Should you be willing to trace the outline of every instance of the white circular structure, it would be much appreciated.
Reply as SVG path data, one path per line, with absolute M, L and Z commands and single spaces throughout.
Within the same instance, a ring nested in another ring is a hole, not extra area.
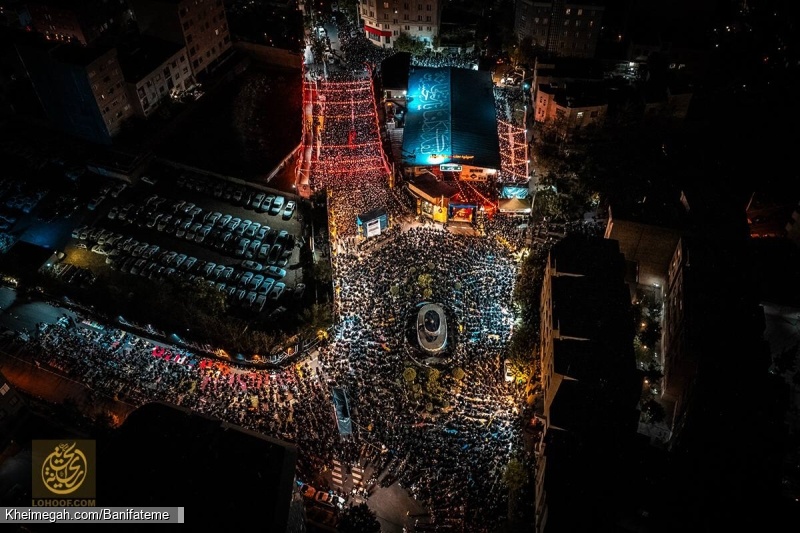
M 443 308 L 436 304 L 430 303 L 426 303 L 419 308 L 417 315 L 417 337 L 420 348 L 429 353 L 434 354 L 441 351 L 446 347 L 448 334 L 447 331 L 447 320 Z

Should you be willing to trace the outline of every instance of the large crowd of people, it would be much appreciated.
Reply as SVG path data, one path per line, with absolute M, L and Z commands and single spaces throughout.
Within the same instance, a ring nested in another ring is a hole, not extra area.
M 333 270 L 335 323 L 329 342 L 322 344 L 316 357 L 277 371 L 243 369 L 138 337 L 119 329 L 66 321 L 42 326 L 18 350 L 34 360 L 83 382 L 96 391 L 135 404 L 156 400 L 169 401 L 293 443 L 299 451 L 298 477 L 317 480 L 334 459 L 352 463 L 369 460 L 373 467 L 372 490 L 397 482 L 429 510 L 435 523 L 456 526 L 463 531 L 490 531 L 506 514 L 507 490 L 502 481 L 502 471 L 511 458 L 523 455 L 519 386 L 506 380 L 502 362 L 515 320 L 511 300 L 517 271 L 517 253 L 524 248 L 528 230 L 516 218 L 499 215 L 487 221 L 482 235 L 457 232 L 416 218 L 397 190 L 388 187 L 389 167 L 383 151 L 370 76 L 364 76 L 364 67 L 379 61 L 385 53 L 348 28 L 339 28 L 348 68 L 337 69 L 328 79 L 318 80 L 313 115 L 317 131 L 316 154 L 309 169 L 311 189 L 326 193 L 330 230 L 327 234 Z M 423 300 L 439 303 L 453 322 L 445 357 L 432 359 L 410 340 L 406 330 L 409 317 Z M 379 239 L 364 241 L 356 235 L 356 217 L 375 208 L 386 208 L 392 225 Z M 331 386 L 347 390 L 354 427 L 352 435 L 341 435 L 332 415 Z M 474 57 L 431 54 L 415 60 L 418 65 L 471 67 Z

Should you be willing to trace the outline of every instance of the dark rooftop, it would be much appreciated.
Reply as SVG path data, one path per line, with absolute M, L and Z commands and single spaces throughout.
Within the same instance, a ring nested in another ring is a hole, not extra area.
M 409 70 L 411 58 L 411 54 L 407 52 L 398 52 L 381 62 L 381 85 L 384 90 L 407 90 L 409 81 Z
M 559 329 L 561 336 L 595 340 L 603 339 L 607 342 L 614 338 L 620 339 L 624 342 L 628 332 L 632 343 L 632 331 L 627 331 L 632 324 L 630 316 L 630 292 L 623 280 L 624 270 L 615 279 L 606 278 L 599 281 L 597 277 L 560 276 L 552 278 L 553 304 L 553 322 Z
M 88 66 L 105 54 L 112 50 L 110 47 L 94 46 L 85 46 L 74 44 L 63 44 L 54 48 L 51 52 L 51 57 L 60 62 L 72 64 L 80 66 Z
M 409 183 L 430 197 L 437 198 L 443 197 L 450 198 L 460 191 L 455 183 L 438 180 L 433 174 L 428 173 L 424 173 L 409 179 Z
M 138 82 L 160 67 L 166 61 L 178 52 L 184 46 L 151 36 L 142 36 L 132 48 L 120 54 L 119 60 L 125 80 L 129 82 Z
M 147 404 L 133 411 L 111 438 L 98 441 L 98 503 L 103 505 L 144 506 L 185 506 L 187 524 L 221 524 L 240 529 L 258 524 L 261 531 L 286 531 L 293 486 L 296 451 L 294 446 L 232 424 L 176 406 L 159 402 Z
M 563 239 L 553 246 L 550 253 L 551 262 L 560 272 L 565 273 L 597 276 L 615 270 L 622 272 L 624 268 L 624 258 L 620 251 L 618 242 L 600 238 L 588 238 L 577 235 L 573 235 Z

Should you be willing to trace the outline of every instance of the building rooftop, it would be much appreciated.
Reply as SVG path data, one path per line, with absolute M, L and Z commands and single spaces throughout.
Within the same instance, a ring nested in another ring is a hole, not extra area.
M 129 82 L 137 82 L 147 77 L 154 71 L 160 67 L 180 50 L 185 47 L 178 44 L 155 37 L 143 35 L 130 49 L 120 53 L 119 60 L 125 80 Z
M 553 318 L 554 328 L 558 328 L 561 337 L 571 337 L 581 339 L 602 340 L 607 343 L 625 342 L 627 338 L 632 344 L 632 320 L 630 312 L 630 293 L 620 274 L 616 280 L 585 276 L 560 276 L 552 278 Z
M 431 198 L 450 198 L 460 191 L 456 183 L 442 181 L 436 178 L 433 174 L 426 172 L 408 180 L 411 185 L 418 190 Z
M 98 440 L 98 501 L 104 505 L 185 506 L 187 521 L 238 526 L 258 524 L 263 531 L 286 531 L 294 482 L 294 472 L 297 453 L 294 446 L 241 427 L 173 405 L 157 402 L 144 405 L 132 412 L 111 438 Z
M 407 90 L 409 82 L 409 72 L 411 57 L 410 52 L 397 52 L 381 62 L 381 85 L 384 90 Z
M 666 279 L 671 260 L 678 246 L 680 234 L 677 230 L 625 220 L 621 220 L 610 217 L 606 229 L 605 237 L 619 242 L 619 247 L 627 262 L 633 262 L 636 266 L 637 279 L 631 280 L 647 285 L 655 283 L 662 283 Z
M 604 105 L 608 103 L 605 85 L 599 82 L 540 83 L 537 89 L 546 94 L 553 95 L 557 104 L 563 107 L 569 107 L 573 108 L 597 106 Z
M 410 72 L 407 104 L 408 108 L 403 135 L 404 162 L 411 166 L 428 166 L 446 163 L 466 164 L 486 168 L 500 169 L 500 151 L 492 77 L 490 72 L 448 67 L 440 68 L 414 67 Z
M 550 262 L 559 272 L 587 276 L 592 275 L 597 276 L 609 271 L 613 272 L 624 268 L 624 258 L 620 252 L 619 243 L 600 238 L 589 238 L 578 235 L 571 235 L 561 240 L 553 246 L 550 252 Z
M 52 49 L 51 53 L 51 57 L 57 61 L 84 67 L 88 66 L 104 55 L 111 52 L 116 56 L 116 52 L 113 48 L 106 46 L 84 46 L 76 44 L 60 44 Z

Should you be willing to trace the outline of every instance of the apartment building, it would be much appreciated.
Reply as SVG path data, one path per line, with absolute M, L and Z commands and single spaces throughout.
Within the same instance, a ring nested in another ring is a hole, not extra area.
M 131 0 L 131 6 L 140 29 L 141 33 L 170 41 L 185 47 L 187 51 L 187 59 L 195 79 L 200 79 L 214 71 L 227 56 L 232 44 L 226 16 L 222 0 Z
M 123 54 L 120 58 L 129 99 L 136 113 L 143 117 L 147 117 L 158 108 L 161 102 L 175 93 L 182 91 L 194 82 L 187 56 L 186 48 L 175 43 L 144 35 L 131 50 Z
M 47 39 L 64 42 L 74 42 L 86 45 L 91 43 L 101 36 L 121 26 L 124 20 L 128 19 L 128 10 L 126 0 L 33 0 L 27 4 L 28 10 L 33 28 Z
M 47 117 L 58 128 L 68 133 L 96 143 L 110 144 L 114 136 L 119 132 L 122 125 L 134 112 L 125 89 L 125 83 L 116 48 L 47 42 L 31 36 L 26 42 L 17 44 L 17 50 Z
M 439 34 L 443 2 L 439 0 L 362 0 L 359 4 L 359 14 L 364 26 L 365 35 L 377 46 L 388 48 L 393 48 L 393 40 L 404 33 L 423 41 L 429 46 L 433 46 L 434 40 Z
M 625 280 L 625 260 L 615 240 L 570 236 L 555 244 L 549 254 L 544 276 L 541 301 L 540 364 L 543 399 L 538 417 L 543 424 L 543 434 L 536 448 L 535 502 L 536 506 L 536 531 L 543 532 L 549 523 L 561 531 L 587 530 L 586 526 L 600 527 L 601 523 L 585 522 L 603 514 L 599 511 L 619 495 L 613 487 L 625 484 L 608 484 L 613 477 L 620 481 L 629 473 L 625 450 L 633 444 L 639 415 L 637 408 L 642 379 L 636 370 L 633 345 L 630 296 Z
M 562 57 L 581 57 L 590 58 L 594 57 L 600 32 L 604 8 L 601 4 L 590 1 L 572 2 L 561 0 L 550 1 L 516 0 L 514 28 L 518 39 L 532 38 L 534 46 L 539 47 L 552 54 Z

